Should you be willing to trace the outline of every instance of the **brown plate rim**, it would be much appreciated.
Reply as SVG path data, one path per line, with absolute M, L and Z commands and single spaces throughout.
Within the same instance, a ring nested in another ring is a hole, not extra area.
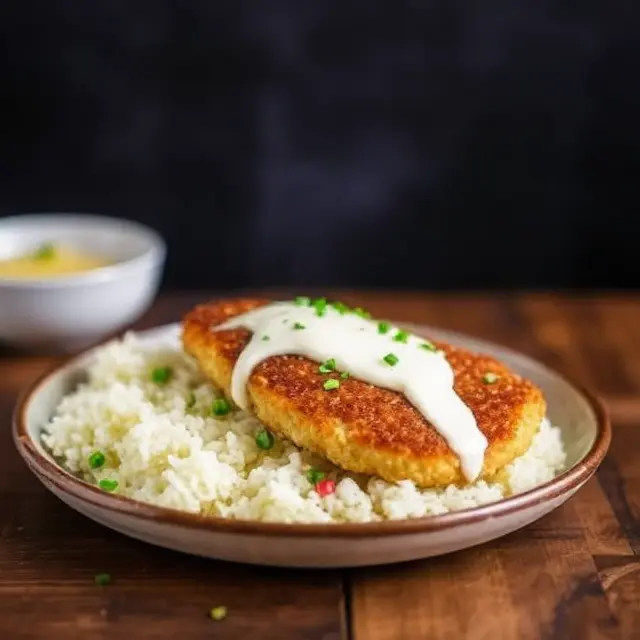
M 20 397 L 14 410 L 12 429 L 14 442 L 20 455 L 38 478 L 53 485 L 60 491 L 98 508 L 146 521 L 209 531 L 213 533 L 230 533 L 258 536 L 340 538 L 394 536 L 448 530 L 511 514 L 522 511 L 576 490 L 592 476 L 604 458 L 610 445 L 612 432 L 608 412 L 599 397 L 579 383 L 524 354 L 469 335 L 448 331 L 449 334 L 476 341 L 488 347 L 499 348 L 536 362 L 567 382 L 584 397 L 595 415 L 597 431 L 594 441 L 584 459 L 549 482 L 519 494 L 489 504 L 444 514 L 411 519 L 361 523 L 278 523 L 244 520 L 235 520 L 190 513 L 140 502 L 128 497 L 107 493 L 66 472 L 53 460 L 39 451 L 29 434 L 26 422 L 26 410 L 32 400 L 49 379 L 72 363 L 85 357 L 101 345 L 95 346 L 56 365 L 39 377 Z M 428 331 L 437 328 L 411 323 L 413 327 Z M 159 331 L 172 325 L 154 327 L 147 331 Z

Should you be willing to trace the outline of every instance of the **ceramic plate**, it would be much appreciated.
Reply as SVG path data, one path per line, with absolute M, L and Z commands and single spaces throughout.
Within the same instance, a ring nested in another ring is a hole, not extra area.
M 41 445 L 39 436 L 42 425 L 48 421 L 62 397 L 73 389 L 83 378 L 85 366 L 93 351 L 81 355 L 42 377 L 20 400 L 14 416 L 14 439 L 19 452 L 45 487 L 74 509 L 103 525 L 127 535 L 159 546 L 207 557 L 239 562 L 290 567 L 344 567 L 385 564 L 435 556 L 481 544 L 526 526 L 564 503 L 592 476 L 608 449 L 611 433 L 608 418 L 599 400 L 538 362 L 502 347 L 465 336 L 427 327 L 410 325 L 411 330 L 473 350 L 491 354 L 540 386 L 546 396 L 550 421 L 561 428 L 567 454 L 568 469 L 552 481 L 527 492 L 488 505 L 447 514 L 408 520 L 355 524 L 284 524 L 229 520 L 192 514 L 154 506 L 104 492 L 68 473 L 57 464 Z M 169 325 L 138 334 L 148 344 L 178 341 L 178 325 Z

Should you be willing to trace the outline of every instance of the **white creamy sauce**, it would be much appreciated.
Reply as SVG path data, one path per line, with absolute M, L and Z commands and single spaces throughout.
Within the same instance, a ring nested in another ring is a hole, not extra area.
M 474 416 L 453 389 L 454 374 L 443 354 L 421 348 L 425 339 L 409 334 L 406 344 L 393 339 L 399 329 L 392 325 L 386 334 L 379 333 L 378 322 L 366 319 L 354 313 L 341 314 L 329 305 L 321 318 L 312 306 L 300 306 L 293 302 L 282 302 L 268 305 L 235 317 L 212 329 L 216 331 L 241 327 L 250 330 L 254 334 L 237 361 L 233 370 L 231 391 L 234 402 L 244 410 L 248 410 L 247 383 L 251 372 L 263 360 L 276 355 L 299 355 L 320 363 L 334 358 L 337 371 L 348 372 L 350 376 L 374 385 L 402 393 L 425 418 L 436 428 L 459 458 L 464 475 L 471 482 L 481 473 L 487 441 L 478 428 Z M 388 353 L 398 357 L 394 367 L 383 359 Z

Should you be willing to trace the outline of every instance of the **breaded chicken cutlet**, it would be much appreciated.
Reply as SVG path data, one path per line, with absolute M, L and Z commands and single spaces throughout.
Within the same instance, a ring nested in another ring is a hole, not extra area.
M 325 457 L 339 467 L 352 472 L 378 476 L 389 482 L 408 480 L 423 488 L 467 484 L 459 459 L 439 433 L 401 393 L 374 386 L 353 378 L 341 381 L 340 387 L 330 394 L 322 388 L 327 376 L 319 372 L 317 363 L 303 357 L 282 355 L 269 357 L 256 366 L 249 378 L 247 392 L 252 413 L 270 430 L 302 447 Z M 475 354 L 448 344 L 436 342 L 436 346 L 443 351 L 454 373 L 454 390 L 474 415 L 478 428 L 488 440 L 482 471 L 478 479 L 490 479 L 529 448 L 545 414 L 546 406 L 541 390 L 490 356 Z M 251 332 L 242 328 L 216 330 L 216 326 L 233 317 L 269 303 L 263 299 L 235 299 L 196 306 L 184 319 L 182 339 L 185 350 L 196 358 L 206 376 L 229 397 L 234 364 L 251 338 Z M 487 371 L 496 374 L 491 384 L 486 383 Z

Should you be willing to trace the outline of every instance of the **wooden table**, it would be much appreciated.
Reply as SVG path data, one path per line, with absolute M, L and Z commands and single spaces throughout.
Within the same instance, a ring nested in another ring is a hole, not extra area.
M 9 421 L 17 393 L 56 360 L 0 353 L 0 412 L 3 426 L 0 445 L 0 638 L 152 638 L 307 639 L 405 640 L 433 638 L 495 639 L 558 638 L 640 638 L 640 297 L 558 297 L 523 295 L 479 296 L 368 293 L 342 296 L 346 302 L 357 303 L 384 317 L 439 325 L 502 343 L 536 357 L 599 391 L 608 403 L 613 418 L 614 438 L 610 454 L 595 478 L 563 507 L 526 529 L 489 544 L 449 556 L 396 566 L 347 571 L 294 571 L 235 565 L 203 560 L 152 547 L 107 530 L 75 513 L 46 491 L 26 469 L 11 443 Z M 208 296 L 188 295 L 163 296 L 140 325 L 145 326 L 176 320 L 191 304 Z M 214 623 L 206 614 L 217 603 L 228 606 L 228 618 Z M 94 573 L 111 572 L 113 584 L 103 588 L 93 585 Z

